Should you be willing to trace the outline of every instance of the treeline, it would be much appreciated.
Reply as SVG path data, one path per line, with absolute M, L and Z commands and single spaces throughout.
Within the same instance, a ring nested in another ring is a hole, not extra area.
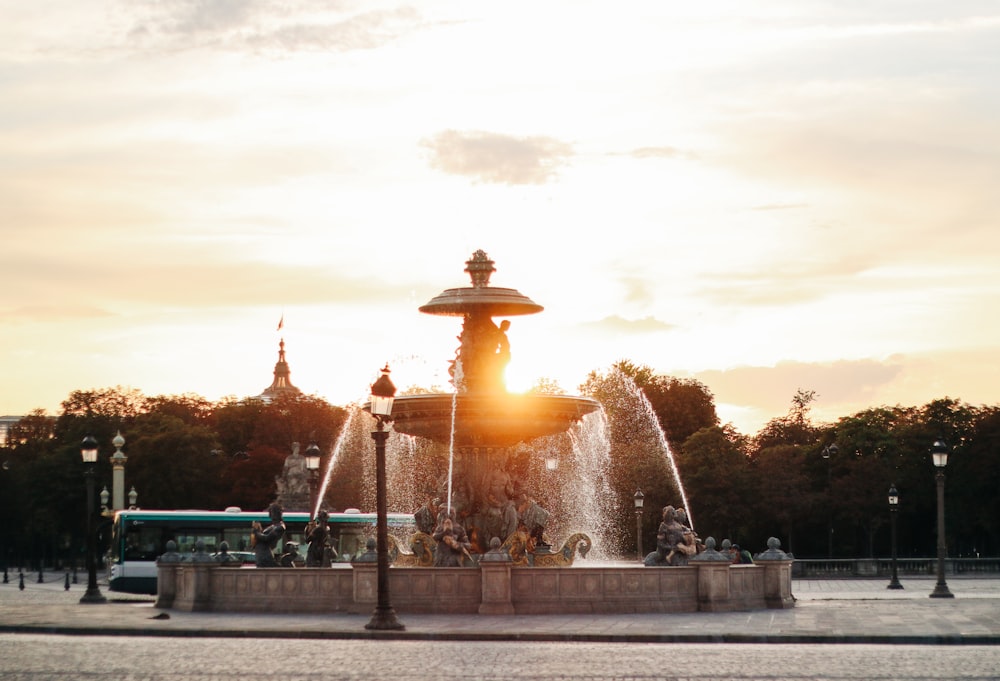
M 788 414 L 767 423 L 757 434 L 749 437 L 718 421 L 711 392 L 699 382 L 655 375 L 650 369 L 622 361 L 606 374 L 592 374 L 586 388 L 604 402 L 612 429 L 612 479 L 620 501 L 619 530 L 623 537 L 636 534 L 631 498 L 638 487 L 645 493 L 644 546 L 651 546 L 663 505 L 682 505 L 660 449 L 628 432 L 634 421 L 618 412 L 622 375 L 641 388 L 655 410 L 678 467 L 698 534 L 703 537 L 728 538 L 755 552 L 765 549 L 768 536 L 776 536 L 798 557 L 887 557 L 890 553 L 890 518 L 887 493 L 893 484 L 899 493 L 898 548 L 899 556 L 936 556 L 936 481 L 930 450 L 935 440 L 943 440 L 951 451 L 946 472 L 945 512 L 948 556 L 1000 556 L 1000 406 L 972 406 L 951 398 L 938 399 L 920 407 L 874 407 L 823 425 L 811 422 L 808 408 L 818 395 L 802 389 L 793 396 Z
M 683 506 L 673 467 L 679 472 L 695 529 L 702 537 L 729 538 L 756 553 L 771 535 L 797 556 L 850 558 L 889 555 L 888 489 L 893 484 L 899 492 L 899 556 L 935 556 L 936 488 L 929 448 L 939 438 L 950 446 L 946 493 L 946 537 L 950 556 L 1000 556 L 1000 407 L 975 407 L 947 397 L 920 407 L 875 407 L 824 425 L 811 422 L 808 409 L 817 395 L 800 389 L 787 413 L 749 437 L 719 422 L 712 393 L 698 381 L 657 375 L 649 368 L 622 361 L 606 372 L 594 372 L 579 390 L 604 404 L 611 448 L 608 481 L 612 496 L 608 535 L 619 538 L 618 552 L 627 555 L 637 550 L 633 492 L 644 493 L 643 546 L 652 547 L 661 509 L 665 505 Z M 332 451 L 350 412 L 313 396 L 284 396 L 271 403 L 229 398 L 214 403 L 194 395 L 146 397 L 136 390 L 116 388 L 71 393 L 56 417 L 36 410 L 11 427 L 0 455 L 0 560 L 6 565 L 83 563 L 85 496 L 79 445 L 86 435 L 95 436 L 101 447 L 96 474 L 98 492 L 111 482 L 112 441 L 119 430 L 126 439 L 126 492 L 134 485 L 144 508 L 264 509 L 274 497 L 275 482 L 293 442 L 316 443 L 324 454 Z M 342 450 L 326 492 L 326 508 L 366 507 L 365 473 L 370 441 Z M 443 447 L 426 449 L 431 461 L 414 463 L 413 470 L 429 479 L 415 484 L 429 492 L 447 466 Z M 539 390 L 558 393 L 558 387 L 544 381 Z M 659 427 L 645 427 L 647 416 Z
M 314 441 L 323 452 L 330 450 L 348 415 L 346 410 L 311 396 L 282 396 L 270 403 L 229 398 L 214 403 L 194 395 L 144 397 L 138 390 L 120 388 L 72 392 L 55 418 L 38 409 L 11 426 L 0 457 L 3 461 L 0 479 L 0 561 L 7 565 L 22 565 L 44 559 L 45 564 L 83 564 L 86 496 L 80 447 L 83 438 L 91 434 L 101 445 L 95 473 L 98 493 L 105 484 L 111 492 L 113 439 L 119 431 L 125 439 L 126 494 L 133 485 L 138 493 L 138 506 L 146 508 L 192 508 L 221 510 L 232 505 L 254 510 L 265 509 L 274 497 L 276 475 L 280 474 L 293 442 L 299 442 L 303 450 Z M 332 484 L 347 500 L 360 497 L 361 467 L 348 461 Z M 106 536 L 107 522 L 99 526 Z

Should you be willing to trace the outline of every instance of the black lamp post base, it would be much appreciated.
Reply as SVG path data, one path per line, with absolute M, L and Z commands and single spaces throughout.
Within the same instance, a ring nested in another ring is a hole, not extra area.
M 893 579 L 887 586 L 886 588 L 892 590 L 900 590 L 904 589 L 903 585 L 897 580 Z
M 945 583 L 939 581 L 936 585 L 929 597 L 934 598 L 954 598 L 954 595 L 950 591 Z
M 85 604 L 102 604 L 107 602 L 107 599 L 103 595 L 99 589 L 89 589 L 89 587 L 81 598 L 79 602 Z
M 369 630 L 404 630 L 405 626 L 397 619 L 396 614 L 393 608 L 383 609 L 376 608 L 369 623 L 364 626 Z

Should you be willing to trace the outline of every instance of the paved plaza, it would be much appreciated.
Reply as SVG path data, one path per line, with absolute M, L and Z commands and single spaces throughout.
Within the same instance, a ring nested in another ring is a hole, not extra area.
M 80 604 L 84 583 L 65 590 L 60 575 L 47 575 L 43 585 L 27 574 L 23 592 L 16 577 L 0 587 L 0 681 L 72 681 L 113 678 L 119 681 L 195 681 L 398 680 L 637 681 L 722 681 L 727 679 L 779 681 L 937 680 L 992 681 L 1000 680 L 1000 579 L 949 579 L 955 599 L 930 599 L 934 579 L 903 579 L 903 591 L 890 591 L 883 580 L 794 580 L 795 608 L 749 612 L 630 615 L 492 616 L 400 615 L 404 632 L 369 632 L 364 628 L 368 615 L 295 615 L 193 613 L 158 610 L 150 597 L 117 595 L 102 587 L 107 604 Z
M 114 635 L 360 639 L 436 640 L 709 643 L 843 643 L 977 645 L 1000 646 L 1000 579 L 956 578 L 948 582 L 955 599 L 928 598 L 936 581 L 931 578 L 902 579 L 904 590 L 887 590 L 885 580 L 793 580 L 794 608 L 748 612 L 620 615 L 516 615 L 504 616 L 400 614 L 405 632 L 371 632 L 364 628 L 369 615 L 301 615 L 198 613 L 157 610 L 151 597 L 123 595 L 103 589 L 107 604 L 79 604 L 85 580 L 66 591 L 60 575 L 50 574 L 42 585 L 35 582 L 34 575 L 26 575 L 24 591 L 19 589 L 17 576 L 0 586 L 0 632 L 84 635 Z

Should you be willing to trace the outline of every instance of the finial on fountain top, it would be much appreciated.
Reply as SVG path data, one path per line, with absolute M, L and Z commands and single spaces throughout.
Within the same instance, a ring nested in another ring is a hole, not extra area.
M 495 271 L 494 262 L 483 249 L 479 249 L 473 253 L 472 257 L 466 263 L 467 266 L 465 270 L 469 274 L 472 281 L 473 287 L 478 288 L 488 287 L 491 274 Z

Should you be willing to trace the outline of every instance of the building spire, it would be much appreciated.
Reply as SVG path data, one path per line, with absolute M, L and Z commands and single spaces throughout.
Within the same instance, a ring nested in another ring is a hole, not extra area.
M 301 390 L 293 385 L 290 380 L 290 369 L 285 357 L 285 343 L 283 337 L 279 343 L 278 361 L 276 362 L 273 374 L 274 378 L 270 386 L 261 393 L 257 398 L 267 402 L 273 401 L 279 394 L 301 394 Z

